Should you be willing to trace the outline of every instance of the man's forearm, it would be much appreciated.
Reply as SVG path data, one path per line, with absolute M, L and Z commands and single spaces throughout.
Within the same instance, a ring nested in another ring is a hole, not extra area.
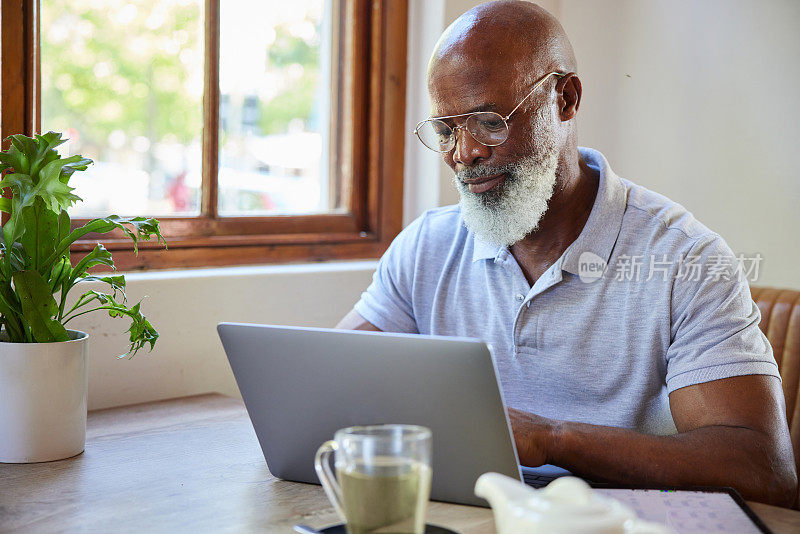
M 793 469 L 786 469 L 786 451 L 775 451 L 768 436 L 748 428 L 716 426 L 703 428 L 668 436 L 651 436 L 625 429 L 570 422 L 555 422 L 551 428 L 547 440 L 547 462 L 564 467 L 577 475 L 593 480 L 635 484 L 734 486 L 745 498 L 785 506 L 793 504 L 796 494 L 796 476 Z

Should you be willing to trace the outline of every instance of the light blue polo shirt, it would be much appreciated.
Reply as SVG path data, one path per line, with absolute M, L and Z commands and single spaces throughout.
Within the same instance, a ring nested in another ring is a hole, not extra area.
M 384 331 L 481 338 L 492 346 L 507 405 L 553 419 L 622 427 L 659 435 L 676 433 L 668 402 L 668 393 L 686 386 L 739 375 L 762 374 L 780 377 L 771 347 L 759 328 L 760 312 L 752 300 L 741 262 L 720 236 L 708 229 L 677 203 L 615 175 L 603 155 L 593 149 L 579 149 L 586 163 L 599 173 L 599 188 L 589 219 L 580 235 L 531 288 L 509 249 L 483 242 L 465 228 L 458 205 L 430 210 L 402 230 L 381 259 L 372 282 L 354 308 L 368 321 Z

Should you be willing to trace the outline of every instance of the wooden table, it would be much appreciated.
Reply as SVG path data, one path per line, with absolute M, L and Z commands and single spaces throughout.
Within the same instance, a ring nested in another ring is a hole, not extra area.
M 269 474 L 248 416 L 240 400 L 213 394 L 97 411 L 89 412 L 86 452 L 71 459 L 39 464 L 0 464 L 0 532 L 291 532 L 292 525 L 302 523 L 321 528 L 339 521 L 320 486 L 281 481 Z M 495 532 L 490 509 L 430 502 L 427 521 L 467 534 Z M 750 502 L 757 514 L 777 533 L 800 533 L 800 512 Z

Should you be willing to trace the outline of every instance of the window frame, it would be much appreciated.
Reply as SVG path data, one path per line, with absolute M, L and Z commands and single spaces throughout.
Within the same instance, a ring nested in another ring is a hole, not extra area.
M 139 255 L 114 253 L 118 270 L 177 268 L 379 257 L 402 227 L 402 214 L 408 0 L 341 0 L 339 46 L 344 58 L 340 63 L 338 101 L 330 105 L 336 114 L 338 154 L 335 171 L 349 177 L 337 193 L 347 199 L 348 211 L 324 214 L 251 217 L 221 217 L 217 212 L 217 183 L 219 151 L 219 30 L 220 0 L 205 0 L 205 48 L 202 151 L 202 199 L 199 217 L 158 216 L 169 250 L 152 242 L 139 243 Z M 41 131 L 40 58 L 39 38 L 40 18 L 39 0 L 2 0 L 0 57 L 2 61 L 2 81 L 0 109 L 2 116 L 2 139 L 19 132 L 28 135 Z M 75 243 L 71 249 L 75 257 L 83 256 L 100 241 L 111 251 L 132 251 L 132 244 L 119 232 L 90 236 Z M 85 224 L 89 219 L 73 219 L 73 227 Z

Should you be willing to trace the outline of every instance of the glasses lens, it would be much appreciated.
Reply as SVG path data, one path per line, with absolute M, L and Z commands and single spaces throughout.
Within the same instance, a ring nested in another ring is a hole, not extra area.
M 508 127 L 502 116 L 493 112 L 483 112 L 470 115 L 466 122 L 466 126 L 468 130 L 477 141 L 488 146 L 496 146 L 501 144 L 508 138 L 509 132 Z
M 452 130 L 445 122 L 435 119 L 428 119 L 420 124 L 417 129 L 417 135 L 425 146 L 432 150 L 439 152 L 448 152 L 454 147 L 454 135 Z

